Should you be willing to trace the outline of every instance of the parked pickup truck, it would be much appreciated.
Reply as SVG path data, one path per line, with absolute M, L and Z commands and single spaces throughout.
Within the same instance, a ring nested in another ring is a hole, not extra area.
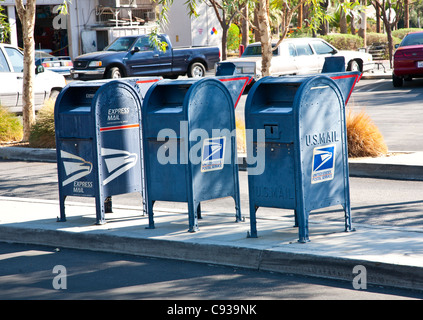
M 74 79 L 88 79 L 115 78 L 135 76 L 161 76 L 169 78 L 176 78 L 180 75 L 187 75 L 190 77 L 204 77 L 206 70 L 213 69 L 215 64 L 220 60 L 220 51 L 218 47 L 173 48 L 168 35 L 160 34 L 159 39 L 167 44 L 166 50 L 160 50 L 153 45 L 150 41 L 149 35 L 124 36 L 118 38 L 102 51 L 85 54 L 77 57 L 74 61 L 74 68 L 71 72 Z
M 337 49 L 322 39 L 318 38 L 288 38 L 283 40 L 279 46 L 273 52 L 270 73 L 273 76 L 293 75 L 319 73 L 322 72 L 323 67 L 326 57 L 339 56 L 343 56 L 345 63 L 345 70 L 365 72 L 374 69 L 374 62 L 371 55 L 364 52 L 348 50 L 342 51 Z M 261 71 L 261 43 L 253 43 L 248 45 L 241 57 L 236 59 L 219 62 L 216 68 L 216 75 L 250 75 L 256 80 L 262 76 Z M 276 43 L 271 43 L 274 48 Z

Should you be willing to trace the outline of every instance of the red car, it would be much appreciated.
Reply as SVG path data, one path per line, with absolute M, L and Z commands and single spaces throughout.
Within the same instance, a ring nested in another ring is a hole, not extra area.
M 404 80 L 411 80 L 412 78 L 416 78 L 423 77 L 423 32 L 414 32 L 406 35 L 398 47 L 394 54 L 394 65 L 392 78 L 394 87 L 401 87 Z

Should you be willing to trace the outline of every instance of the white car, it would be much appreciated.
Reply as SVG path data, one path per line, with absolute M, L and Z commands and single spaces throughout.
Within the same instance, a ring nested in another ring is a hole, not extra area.
M 273 51 L 270 74 L 273 76 L 292 75 L 318 73 L 322 72 L 323 67 L 326 57 L 337 56 L 344 56 L 345 60 L 345 70 L 350 71 L 358 71 L 365 72 L 374 68 L 374 63 L 371 55 L 367 53 L 358 51 L 340 51 L 322 39 L 318 38 L 288 38 L 283 40 L 276 50 Z M 261 69 L 261 43 L 253 43 L 247 46 L 241 58 L 219 62 L 216 66 L 216 75 L 251 75 L 256 80 L 262 76 Z M 276 41 L 273 45 L 275 47 Z
M 10 112 L 22 113 L 23 70 L 23 54 L 17 47 L 6 44 L 0 44 L 0 105 L 7 108 Z M 66 85 L 66 79 L 61 75 L 51 71 L 45 70 L 41 67 L 37 67 L 34 83 L 35 105 L 36 110 L 40 109 L 43 104 L 45 99 L 51 96 L 56 96 Z

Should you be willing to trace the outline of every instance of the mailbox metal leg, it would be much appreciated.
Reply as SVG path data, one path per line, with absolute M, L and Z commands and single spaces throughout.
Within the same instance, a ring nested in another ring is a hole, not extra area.
M 189 224 L 189 228 L 188 232 L 195 232 L 199 231 L 198 224 L 198 210 L 200 203 L 197 204 L 193 201 L 188 201 L 188 206 Z
M 95 198 L 96 206 L 96 225 L 101 225 L 106 223 L 105 218 L 105 200 L 102 199 L 104 198 L 100 196 Z
M 113 213 L 112 206 L 112 198 L 113 197 L 110 196 L 106 197 L 106 198 L 104 202 L 105 208 L 105 213 Z
M 61 218 L 57 217 L 57 222 L 66 222 L 65 207 L 65 202 L 66 196 L 60 196 L 60 217 Z
M 154 218 L 153 208 L 154 204 L 155 201 L 147 201 L 147 209 L 149 221 L 149 226 L 145 228 L 148 229 L 155 229 Z
M 344 207 L 345 215 L 345 232 L 348 232 L 355 231 L 355 228 L 352 228 L 351 213 L 351 209 L 350 204 L 346 204 L 342 207 Z
M 197 217 L 198 219 L 202 219 L 201 212 L 201 203 L 199 203 L 197 207 Z
M 309 212 L 300 209 L 296 211 L 300 214 L 297 215 L 298 219 L 298 221 L 299 227 L 298 225 L 299 238 L 298 242 L 302 243 L 306 243 L 310 241 L 309 238 L 309 228 L 308 224 L 309 216 Z
M 247 237 L 250 238 L 255 238 L 259 237 L 257 236 L 256 217 L 256 213 L 258 209 L 258 207 L 253 204 L 250 204 L 250 232 L 247 233 Z
M 292 227 L 298 227 L 298 214 L 297 210 L 294 210 L 294 226 Z

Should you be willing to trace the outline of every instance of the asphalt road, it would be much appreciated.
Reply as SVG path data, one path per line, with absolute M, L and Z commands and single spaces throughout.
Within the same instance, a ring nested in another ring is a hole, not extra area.
M 423 298 L 422 294 L 418 292 L 367 285 L 366 289 L 354 290 L 352 282 L 317 279 L 309 277 L 280 274 L 237 268 L 163 259 L 156 259 L 112 253 L 107 253 L 30 245 L 0 243 L 0 300 L 20 299 L 43 300 L 70 299 L 74 300 L 145 299 L 161 300 L 156 303 L 149 301 L 135 306 L 154 312 L 156 319 L 167 319 L 167 311 L 176 304 L 187 306 L 203 306 L 203 311 L 198 318 L 213 317 L 220 319 L 222 315 L 213 314 L 211 307 L 216 304 L 213 311 L 217 313 L 226 311 L 220 305 L 231 305 L 257 306 L 243 310 L 255 311 L 243 315 L 242 319 L 263 319 L 265 315 L 272 315 L 280 311 L 281 303 L 260 304 L 260 300 L 279 300 L 283 299 L 298 300 L 328 299 L 333 300 L 370 300 Z M 208 312 L 204 311 L 204 303 L 199 304 L 191 300 L 208 300 Z M 176 301 L 182 299 L 192 301 Z M 212 300 L 227 300 L 226 302 Z M 185 319 L 192 318 L 186 315 Z

